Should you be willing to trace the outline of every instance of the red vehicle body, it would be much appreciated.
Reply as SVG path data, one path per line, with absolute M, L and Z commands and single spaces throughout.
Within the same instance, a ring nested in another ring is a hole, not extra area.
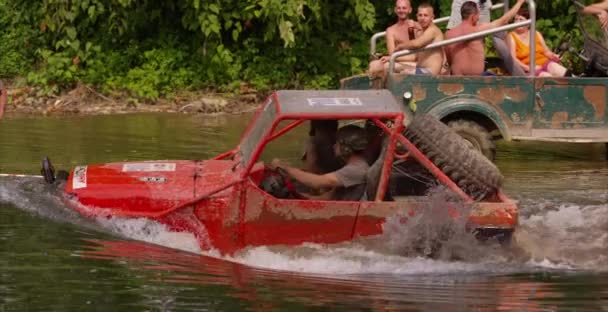
M 278 91 L 271 95 L 261 108 L 236 148 L 210 160 L 175 160 L 111 163 L 76 167 L 70 174 L 65 186 L 67 204 L 85 215 L 100 217 L 149 218 L 167 225 L 171 230 L 192 232 L 203 250 L 215 249 L 224 254 L 231 254 L 238 250 L 249 246 L 272 245 L 297 245 L 305 242 L 322 243 L 336 243 L 351 240 L 357 237 L 381 234 L 387 217 L 398 215 L 405 217 L 411 216 L 429 199 L 423 196 L 413 196 L 393 201 L 383 201 L 388 186 L 391 166 L 395 158 L 412 157 L 430 171 L 438 180 L 473 206 L 468 225 L 474 228 L 512 231 L 517 223 L 517 207 L 500 191 L 490 198 L 476 203 L 402 135 L 405 115 L 392 95 L 386 90 L 360 91 L 335 91 Z M 365 201 L 338 201 L 285 199 L 277 198 L 260 188 L 260 184 L 271 172 L 259 158 L 266 145 L 304 122 L 315 119 L 371 120 L 386 133 L 388 142 L 375 198 Z M 397 141 L 408 149 L 408 153 L 402 156 L 396 152 Z M 386 120 L 394 122 L 392 127 L 386 126 Z

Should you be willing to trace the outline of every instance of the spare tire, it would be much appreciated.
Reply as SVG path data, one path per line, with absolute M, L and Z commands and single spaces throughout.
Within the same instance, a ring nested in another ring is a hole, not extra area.
M 427 157 L 466 193 L 476 200 L 481 200 L 496 193 L 502 184 L 502 176 L 497 167 L 480 152 L 472 148 L 470 144 L 440 121 L 431 115 L 418 115 L 406 129 L 405 136 Z
M 483 127 L 476 122 L 462 119 L 458 119 L 450 121 L 447 123 L 451 130 L 455 132 L 462 137 L 472 145 L 472 147 L 481 152 L 484 156 L 492 161 L 495 161 L 496 151 L 496 146 L 489 132 Z

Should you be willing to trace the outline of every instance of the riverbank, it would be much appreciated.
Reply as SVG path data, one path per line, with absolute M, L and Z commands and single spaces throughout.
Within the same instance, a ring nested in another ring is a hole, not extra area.
M 19 115 L 25 114 L 46 116 L 55 115 L 92 115 L 155 112 L 199 114 L 236 114 L 255 110 L 267 95 L 243 87 L 240 94 L 216 93 L 205 91 L 183 91 L 169 98 L 162 98 L 152 102 L 139 100 L 128 96 L 111 97 L 103 94 L 89 86 L 81 84 L 75 88 L 58 95 L 48 96 L 40 90 L 30 86 L 18 87 L 7 84 L 7 102 L 4 110 L 6 115 L 14 114 Z

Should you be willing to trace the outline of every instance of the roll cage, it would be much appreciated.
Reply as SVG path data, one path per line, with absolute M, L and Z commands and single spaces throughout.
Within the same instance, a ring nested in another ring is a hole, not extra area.
M 404 120 L 406 116 L 392 95 L 388 90 L 371 90 L 361 91 L 347 90 L 315 91 L 298 91 L 288 90 L 274 92 L 257 113 L 248 129 L 244 134 L 238 147 L 216 157 L 217 160 L 231 157 L 235 162 L 235 166 L 242 166 L 239 181 L 248 180 L 254 166 L 259 160 L 260 156 L 266 145 L 297 127 L 306 121 L 315 120 L 371 120 L 387 135 L 386 146 L 386 153 L 383 154 L 381 174 L 373 201 L 382 201 L 386 193 L 393 162 L 395 158 L 403 159 L 410 157 L 414 159 L 429 171 L 441 183 L 445 185 L 460 196 L 465 202 L 473 200 L 444 173 L 437 167 L 403 135 L 404 129 Z M 312 94 L 306 100 L 320 102 L 304 108 L 296 101 L 301 101 L 308 94 Z M 397 141 L 407 149 L 408 153 L 401 155 L 396 153 L 396 145 Z M 294 101 L 286 106 L 280 100 Z M 393 123 L 390 129 L 386 124 L 387 120 Z M 281 127 L 283 121 L 288 123 Z

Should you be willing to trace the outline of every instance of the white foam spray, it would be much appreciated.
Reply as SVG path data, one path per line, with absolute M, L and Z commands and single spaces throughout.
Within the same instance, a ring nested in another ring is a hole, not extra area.
M 114 234 L 130 239 L 143 241 L 154 244 L 195 253 L 202 253 L 197 240 L 193 234 L 186 232 L 175 232 L 171 231 L 164 225 L 149 219 L 141 218 L 134 219 L 118 218 L 100 218 L 96 220 L 102 227 Z
M 569 268 L 581 270 L 608 271 L 608 205 L 595 205 L 581 206 L 574 204 L 563 204 L 554 209 L 541 211 L 528 217 L 521 217 L 520 226 L 516 234 L 516 240 L 519 247 L 528 254 L 531 262 L 547 267 Z
M 564 203 L 556 205 L 546 201 L 529 202 L 519 207 L 524 211 L 534 212 L 520 217 L 520 226 L 516 231 L 514 248 L 504 248 L 497 244 L 481 244 L 469 233 L 464 230 L 464 218 L 450 218 L 445 207 L 446 195 L 438 191 L 433 194 L 423 212 L 403 223 L 400 217 L 389 218 L 383 235 L 335 245 L 309 244 L 294 247 L 278 246 L 249 248 L 224 259 L 259 268 L 310 273 L 346 275 L 369 274 L 445 274 L 464 272 L 512 273 L 540 270 L 581 270 L 608 271 L 608 204 L 582 205 Z M 165 225 L 146 219 L 100 218 L 93 221 L 105 231 L 124 238 L 137 240 L 204 255 L 218 257 L 217 251 L 202 252 L 193 234 L 170 232 Z M 61 201 L 38 179 L 22 179 L 0 184 L 0 201 L 12 203 L 16 207 L 56 220 L 77 223 L 82 219 L 76 212 L 61 205 Z M 463 217 L 467 212 L 466 206 L 455 205 Z M 433 244 L 436 240 L 441 242 L 438 249 L 434 249 Z M 428 258 L 429 253 L 434 255 L 433 259 Z

